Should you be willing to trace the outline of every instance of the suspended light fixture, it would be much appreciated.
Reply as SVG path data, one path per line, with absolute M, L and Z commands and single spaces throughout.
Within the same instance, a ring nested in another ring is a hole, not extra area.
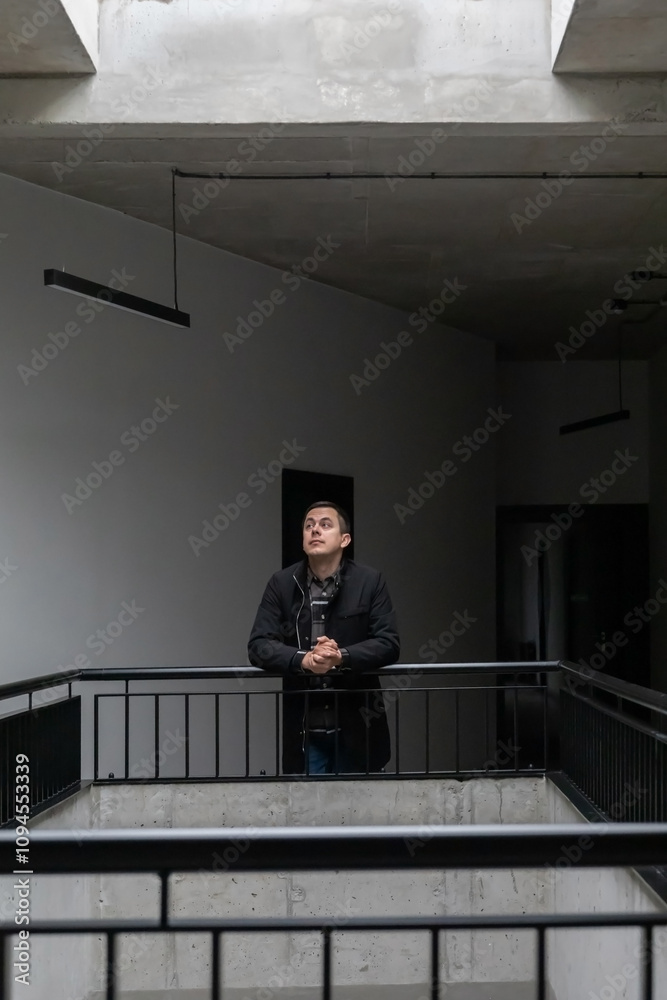
M 177 327 L 190 328 L 190 314 L 180 311 L 178 307 L 177 280 L 177 261 L 175 183 L 175 170 L 172 169 L 172 231 L 173 253 L 174 306 L 173 308 L 119 290 L 69 273 L 64 270 L 44 269 L 44 285 L 50 287 L 102 303 Z
M 619 406 L 618 410 L 609 413 L 564 425 L 559 428 L 560 435 L 576 432 L 614 422 L 630 419 L 630 411 L 623 408 L 622 397 L 622 378 L 621 363 L 622 353 L 621 349 L 622 321 L 619 327 L 618 368 L 618 386 Z

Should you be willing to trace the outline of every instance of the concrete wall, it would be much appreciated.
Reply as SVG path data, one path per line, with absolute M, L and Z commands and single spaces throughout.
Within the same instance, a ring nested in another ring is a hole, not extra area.
M 349 917 L 372 915 L 511 913 L 654 912 L 665 908 L 632 871 L 576 868 L 564 857 L 547 869 L 506 871 L 470 870 L 332 873 L 281 872 L 259 875 L 234 871 L 234 859 L 215 858 L 217 873 L 177 873 L 172 877 L 171 908 L 175 916 L 336 916 L 339 923 L 334 938 L 334 981 L 340 986 L 426 984 L 429 946 L 425 934 L 402 934 L 399 947 L 394 934 L 346 934 Z M 35 820 L 35 828 L 241 827 L 249 836 L 262 827 L 397 824 L 415 825 L 414 852 L 428 838 L 431 825 L 489 823 L 582 823 L 582 850 L 585 854 L 586 823 L 565 797 L 544 778 L 529 779 L 455 781 L 295 782 L 269 786 L 257 784 L 94 785 L 79 797 Z M 550 997 L 563 1000 L 573 996 L 608 1000 L 610 987 L 626 1000 L 638 997 L 637 932 L 622 928 L 613 932 L 549 931 L 548 966 Z M 440 976 L 453 998 L 469 997 L 472 984 L 486 984 L 496 997 L 504 997 L 503 984 L 517 997 L 532 996 L 535 965 L 534 933 L 443 933 Z M 322 972 L 318 935 L 255 935 L 227 936 L 224 947 L 224 982 L 229 989 L 315 987 Z M 120 983 L 125 990 L 206 990 L 209 967 L 209 942 L 200 936 L 129 935 L 122 942 Z M 74 893 L 68 891 L 65 879 L 36 878 L 33 916 L 70 913 L 108 918 L 155 917 L 158 906 L 158 885 L 155 876 L 102 876 L 93 880 L 73 879 Z M 62 953 L 46 941 L 38 956 L 45 964 L 29 990 L 14 993 L 32 1000 L 45 1000 L 53 991 L 53 968 L 57 965 L 72 998 L 99 984 L 100 948 L 92 939 L 73 968 L 62 962 Z M 656 983 L 664 983 L 667 972 L 667 934 L 656 934 Z
M 589 1000 L 610 1000 L 615 997 L 631 1000 L 643 996 L 640 954 L 640 931 L 630 928 L 595 930 L 584 929 L 549 931 L 547 944 L 549 977 L 556 1000 L 566 1000 L 571 996 L 585 997 Z M 557 861 L 557 867 L 547 870 L 547 882 L 553 894 L 553 909 L 560 913 L 622 912 L 627 913 L 664 912 L 665 906 L 632 870 L 574 869 L 566 856 Z M 548 783 L 548 823 L 584 823 L 580 813 L 556 787 Z M 667 982 L 667 933 L 664 928 L 658 928 L 654 937 L 656 997 L 663 993 Z M 585 856 L 585 833 L 581 842 Z
M 335 938 L 334 980 L 338 985 L 425 984 L 428 978 L 428 937 L 421 933 L 401 933 L 398 948 L 395 934 L 345 933 L 346 920 L 353 916 L 503 912 L 541 912 L 546 902 L 539 871 L 293 872 L 259 875 L 234 872 L 232 864 L 226 874 L 185 874 L 173 877 L 173 913 L 183 917 L 206 913 L 246 916 L 336 916 L 340 922 Z M 413 850 L 419 851 L 420 837 L 428 839 L 429 825 L 544 821 L 546 817 L 546 782 L 540 778 L 515 780 L 288 783 L 270 787 L 257 784 L 142 786 L 98 786 L 93 789 L 92 807 L 95 827 L 239 826 L 254 829 L 269 826 L 419 824 Z M 316 986 L 322 973 L 318 935 L 239 935 L 225 941 L 225 983 L 232 988 L 274 985 L 276 975 L 282 987 Z M 441 977 L 453 990 L 471 983 L 526 983 L 533 979 L 533 945 L 530 934 L 497 934 L 462 932 L 442 935 Z M 178 985 L 182 989 L 206 988 L 208 944 L 192 935 L 175 943 L 159 937 L 146 938 L 146 947 L 128 963 L 126 988 L 149 990 Z M 100 915 L 110 918 L 131 912 L 147 916 L 155 913 L 157 897 L 155 879 L 102 878 Z
M 600 122 L 632 112 L 641 122 L 665 116 L 666 84 L 661 80 L 557 80 L 552 73 L 552 24 L 550 0 L 513 0 L 510 5 L 432 0 L 292 0 L 269 7 L 260 0 L 173 0 L 169 3 L 146 3 L 141 0 L 106 0 L 100 7 L 100 56 L 96 78 L 82 81 L 3 81 L 0 85 L 0 103 L 12 109 L 11 129 L 27 121 L 66 122 L 234 123 L 239 122 L 436 122 L 452 120 L 511 124 L 530 122 L 551 123 Z
M 357 393 L 351 378 L 404 329 L 404 314 L 313 282 L 286 285 L 281 272 L 184 239 L 180 241 L 180 306 L 192 312 L 192 330 L 180 330 L 109 308 L 96 314 L 86 302 L 43 286 L 42 269 L 55 266 L 107 283 L 114 275 L 128 292 L 169 304 L 171 292 L 170 234 L 125 216 L 8 178 L 0 178 L 4 234 L 0 246 L 2 301 L 1 383 L 6 415 L 0 435 L 3 474 L 0 531 L 3 647 L 0 656 L 0 680 L 33 676 L 73 664 L 94 666 L 244 663 L 249 628 L 266 581 L 281 559 L 280 466 L 355 476 L 357 560 L 384 569 L 398 610 L 405 662 L 465 609 L 478 619 L 450 652 L 453 660 L 494 658 L 494 436 L 465 460 L 452 452 L 457 443 L 482 425 L 495 399 L 493 345 L 472 336 L 440 328 L 423 334 Z M 404 507 L 430 471 L 453 457 L 457 472 L 416 510 Z M 281 294 L 280 306 L 243 341 L 234 331 L 274 292 Z M 201 544 L 205 523 L 219 515 L 223 503 L 234 518 L 211 541 Z M 324 246 L 329 235 L 313 233 L 313 247 Z
M 667 348 L 663 348 L 650 361 L 650 407 L 651 491 L 650 514 L 651 586 L 657 588 L 657 580 L 664 576 L 667 566 L 667 448 L 665 443 L 667 439 Z M 667 693 L 667 620 L 659 614 L 651 626 L 651 647 L 652 687 Z
M 590 494 L 581 495 L 580 490 L 593 477 L 597 477 L 614 462 L 616 449 L 637 458 L 606 492 L 598 494 L 598 503 L 647 503 L 649 498 L 648 362 L 630 361 L 623 364 L 623 406 L 631 411 L 631 419 L 572 434 L 559 436 L 559 426 L 618 410 L 617 363 L 567 360 L 548 362 L 507 362 L 498 364 L 498 391 L 512 415 L 504 434 L 498 438 L 498 504 L 503 505 L 525 504 L 548 505 L 590 502 Z
M 83 1000 L 92 988 L 100 988 L 102 984 L 99 975 L 103 961 L 102 939 L 94 935 L 73 936 L 63 935 L 38 935 L 31 933 L 29 939 L 29 984 L 13 981 L 24 970 L 12 968 L 16 957 L 12 950 L 19 942 L 18 938 L 11 939 L 10 949 L 12 954 L 8 984 L 7 1000 L 48 1000 L 56 994 L 64 1000 Z M 38 871 L 30 876 L 0 876 L 0 921 L 14 922 L 19 893 L 14 888 L 20 878 L 29 882 L 30 920 L 92 920 L 99 911 L 100 876 L 40 875 Z M 53 807 L 32 822 L 29 829 L 50 830 L 88 830 L 94 825 L 90 787 L 82 792 Z M 21 929 L 31 930 L 30 925 L 21 925 Z

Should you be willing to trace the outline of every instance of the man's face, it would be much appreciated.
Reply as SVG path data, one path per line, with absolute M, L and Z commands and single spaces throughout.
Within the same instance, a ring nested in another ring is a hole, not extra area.
M 342 551 L 351 541 L 350 534 L 341 532 L 337 513 L 333 508 L 321 507 L 309 511 L 303 526 L 303 549 L 307 556 L 330 556 Z

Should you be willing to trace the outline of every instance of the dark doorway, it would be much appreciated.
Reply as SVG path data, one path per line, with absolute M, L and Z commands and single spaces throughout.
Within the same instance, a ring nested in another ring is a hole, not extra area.
M 353 477 L 285 469 L 282 473 L 282 562 L 283 568 L 296 562 L 303 557 L 302 536 L 302 517 L 309 504 L 322 500 L 329 500 L 341 506 L 350 516 L 352 540 L 346 551 L 350 558 L 354 558 L 354 482 Z
M 650 684 L 650 615 L 640 614 L 649 596 L 648 505 L 583 505 L 574 518 L 567 506 L 500 507 L 497 514 L 498 576 L 498 657 L 503 660 L 560 659 L 580 660 L 613 676 L 645 686 Z

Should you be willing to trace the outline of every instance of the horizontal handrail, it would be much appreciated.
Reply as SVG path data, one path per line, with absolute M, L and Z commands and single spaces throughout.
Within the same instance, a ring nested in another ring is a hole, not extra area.
M 602 673 L 589 667 L 583 668 L 579 665 L 567 660 L 560 661 L 560 666 L 566 674 L 575 675 L 581 678 L 583 682 L 642 706 L 662 713 L 667 714 L 667 693 L 658 692 Z
M 82 670 L 73 669 L 69 671 L 60 671 L 25 680 L 18 680 L 0 685 L 0 699 L 4 699 L 29 694 L 37 690 L 69 684 L 81 678 Z
M 619 927 L 650 927 L 667 925 L 667 912 L 634 912 L 627 913 L 610 913 L 598 912 L 566 914 L 542 913 L 409 916 L 365 917 L 352 916 L 224 918 L 169 918 L 164 921 L 138 918 L 122 920 L 94 920 L 30 921 L 30 934 L 99 933 L 101 928 L 105 933 L 146 933 L 163 931 L 244 933 L 251 932 L 274 933 L 278 931 L 299 932 L 329 930 L 348 931 L 356 930 L 377 931 L 452 929 L 460 930 L 509 929 Z M 0 923 L 0 932 L 16 933 L 16 923 Z
M 35 873 L 82 873 L 198 871 L 358 870 L 478 868 L 607 867 L 667 865 L 667 823 L 601 823 L 583 827 L 579 824 L 547 825 L 412 826 L 304 827 L 130 830 L 30 831 L 31 867 Z M 15 870 L 15 832 L 0 830 L 0 864 L 5 872 Z
M 86 668 L 64 672 L 58 672 L 24 681 L 15 681 L 0 686 L 0 699 L 26 694 L 41 688 L 76 682 L 103 681 L 222 679 L 282 677 L 280 672 L 245 665 L 241 666 L 218 666 L 166 667 L 152 666 L 136 667 Z M 365 671 L 369 675 L 399 675 L 409 672 L 424 674 L 477 673 L 532 673 L 559 670 L 559 661 L 508 662 L 397 664 Z

